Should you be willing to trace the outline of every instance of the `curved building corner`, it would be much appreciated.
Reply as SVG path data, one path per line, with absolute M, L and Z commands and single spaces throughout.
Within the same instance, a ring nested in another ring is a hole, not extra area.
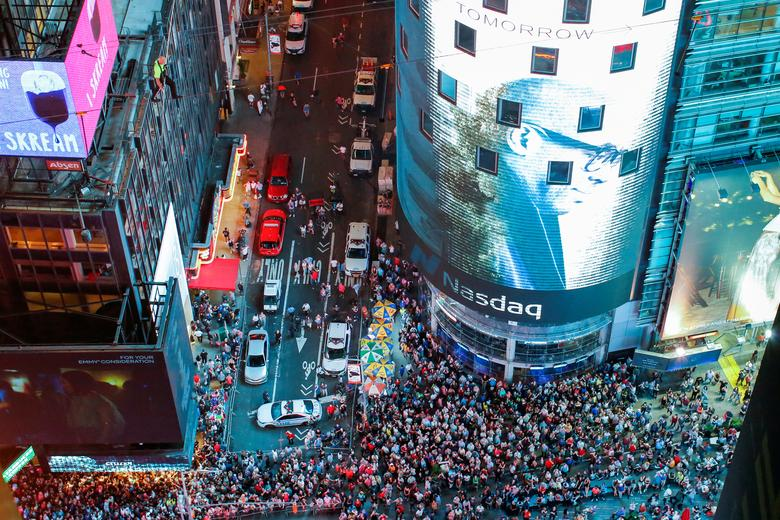
M 658 164 L 659 148 L 682 0 L 606 2 L 559 0 L 538 4 L 492 0 L 443 3 L 430 0 L 408 0 L 396 9 L 397 190 L 401 209 L 401 230 L 410 257 L 427 277 L 432 289 L 432 319 L 438 334 L 469 368 L 509 380 L 527 376 L 545 377 L 588 368 L 605 359 L 617 315 L 633 308 L 632 296 Z

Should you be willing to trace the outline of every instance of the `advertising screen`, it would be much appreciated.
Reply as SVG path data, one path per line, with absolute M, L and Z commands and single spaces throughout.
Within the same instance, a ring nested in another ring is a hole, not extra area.
M 91 146 L 103 102 L 118 49 L 118 40 L 111 0 L 84 0 L 82 8 L 65 59 L 65 66 L 72 91 L 73 99 L 81 128 L 86 151 Z
M 780 181 L 780 162 L 770 160 L 765 163 L 746 165 L 738 162 L 725 166 L 698 165 L 685 226 L 683 240 L 663 330 L 663 337 L 672 337 L 705 330 L 714 330 L 730 321 L 759 322 L 772 320 L 780 302 Z
M 161 352 L 141 351 L 106 352 L 49 352 L 32 353 L 4 352 L 0 356 L 0 445 L 32 444 L 71 445 L 90 444 L 181 443 L 182 437 L 167 375 L 166 365 Z
M 594 4 L 587 24 L 561 23 L 561 2 L 519 4 L 503 15 L 477 1 L 437 4 L 435 16 L 425 17 L 431 23 L 421 24 L 410 15 L 398 14 L 408 40 L 409 62 L 399 59 L 398 134 L 398 194 L 408 231 L 404 236 L 428 278 L 445 294 L 475 311 L 501 319 L 535 325 L 556 325 L 597 316 L 629 301 L 656 171 L 656 158 L 680 6 L 680 0 L 667 2 L 662 18 L 643 17 L 641 1 Z M 453 41 L 460 42 L 469 52 L 452 51 Z
M 84 144 L 65 67 L 62 62 L 19 61 L 0 61 L 0 155 L 39 157 L 81 158 L 86 157 Z

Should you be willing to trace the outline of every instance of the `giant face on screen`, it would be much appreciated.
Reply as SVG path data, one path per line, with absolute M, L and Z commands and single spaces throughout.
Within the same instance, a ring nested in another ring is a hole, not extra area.
M 0 445 L 48 444 L 53 445 L 91 445 L 153 443 L 181 443 L 182 435 L 162 353 L 130 351 L 117 353 L 85 352 L 1 353 L 0 358 Z
M 425 49 L 420 60 L 400 61 L 398 188 L 403 214 L 411 229 L 412 254 L 437 287 L 470 308 L 505 319 L 540 324 L 563 323 L 595 316 L 628 301 L 654 179 L 655 159 L 680 7 L 679 0 L 666 2 L 665 13 L 642 16 L 643 1 L 593 2 L 591 13 L 568 13 L 587 23 L 562 23 L 563 0 L 542 3 L 512 2 L 506 15 L 483 7 L 481 2 L 438 2 L 435 15 L 422 24 L 399 15 L 410 49 Z M 420 108 L 431 121 L 428 139 L 420 130 Z M 453 40 L 474 46 L 474 54 L 453 50 Z M 634 25 L 633 31 L 614 29 Z M 424 100 L 416 92 L 428 92 Z
M 761 322 L 773 320 L 780 302 L 780 176 L 780 163 L 774 158 L 764 163 L 746 165 L 740 161 L 720 166 L 698 164 L 673 288 L 664 325 L 664 337 L 671 337 L 715 329 L 729 322 Z

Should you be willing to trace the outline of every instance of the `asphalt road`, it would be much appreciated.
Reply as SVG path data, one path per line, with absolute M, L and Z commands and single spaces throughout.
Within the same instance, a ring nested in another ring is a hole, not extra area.
M 347 163 L 337 154 L 340 145 L 349 148 L 362 116 L 354 111 L 341 112 L 333 100 L 338 96 L 351 97 L 355 66 L 358 56 L 377 56 L 381 63 L 391 63 L 393 51 L 393 1 L 369 3 L 333 0 L 317 0 L 314 10 L 306 15 L 310 23 L 306 54 L 299 56 L 285 56 L 282 77 L 288 93 L 285 98 L 278 100 L 269 150 L 269 154 L 286 153 L 292 155 L 291 193 L 297 187 L 309 198 L 329 198 L 329 183 L 336 180 L 344 199 L 344 215 L 328 214 L 327 222 L 317 230 L 314 237 L 301 238 L 297 228 L 308 221 L 308 214 L 300 209 L 288 220 L 282 253 L 272 260 L 255 257 L 244 284 L 247 289 L 246 317 L 252 316 L 261 303 L 263 284 L 267 279 L 281 279 L 283 288 L 279 314 L 268 317 L 266 328 L 272 336 L 275 329 L 283 330 L 282 347 L 271 347 L 269 379 L 267 383 L 257 386 L 245 385 L 240 376 L 229 426 L 228 445 L 230 450 L 270 450 L 286 444 L 285 428 L 260 430 L 251 414 L 263 402 L 262 395 L 265 390 L 276 400 L 314 397 L 314 387 L 325 381 L 331 394 L 337 378 L 319 376 L 316 370 L 320 363 L 326 327 L 306 331 L 298 337 L 291 339 L 287 323 L 282 320 L 285 308 L 292 306 L 298 309 L 307 301 L 311 306 L 311 315 L 323 314 L 327 305 L 327 316 L 334 316 L 333 304 L 337 303 L 346 310 L 357 292 L 348 288 L 346 301 L 339 301 L 336 290 L 337 282 L 329 273 L 330 260 L 335 258 L 343 263 L 346 231 L 349 221 L 364 221 L 372 225 L 372 241 L 375 235 L 377 179 L 376 168 L 370 177 L 361 179 L 350 177 Z M 319 284 L 313 285 L 306 279 L 296 280 L 291 275 L 292 263 L 311 256 L 321 268 L 321 280 L 328 281 L 333 286 L 332 297 L 324 302 L 319 300 Z M 381 158 L 381 139 L 386 131 L 392 131 L 392 122 L 382 123 L 377 110 L 368 115 L 378 165 Z M 351 357 L 357 357 L 358 341 L 365 327 L 359 319 L 352 330 Z M 348 20 L 345 45 L 334 50 L 331 39 L 340 31 L 343 17 Z M 311 117 L 306 120 L 302 108 L 315 88 L 319 91 L 319 102 L 312 102 Z M 300 444 L 310 428 L 289 428 L 297 436 L 295 444 Z M 325 417 L 314 427 L 326 432 L 333 427 L 333 421 Z M 368 297 L 364 282 L 359 298 L 362 303 Z M 342 426 L 349 429 L 351 413 L 342 419 Z M 291 105 L 289 92 L 294 93 L 298 101 L 297 108 Z M 275 205 L 263 200 L 261 212 Z M 388 87 L 387 94 L 393 96 L 392 88 Z

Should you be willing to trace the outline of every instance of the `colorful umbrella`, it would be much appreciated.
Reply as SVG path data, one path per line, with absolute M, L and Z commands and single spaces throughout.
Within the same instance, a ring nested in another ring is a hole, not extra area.
M 370 346 L 363 347 L 359 351 L 360 360 L 364 363 L 372 363 L 384 361 L 384 360 L 389 354 L 390 350 L 381 343 L 377 343 Z
M 372 338 L 367 335 L 363 337 L 359 341 L 360 348 L 367 347 L 371 347 L 378 346 L 392 351 L 393 345 L 391 338 L 384 338 L 380 339 L 376 338 Z
M 391 302 L 387 300 L 379 302 L 372 307 L 372 317 L 384 320 L 388 320 L 392 318 L 396 311 L 395 305 Z
M 370 396 L 375 395 L 381 395 L 385 392 L 387 385 L 381 378 L 370 377 L 363 385 L 363 390 L 366 394 Z
M 395 363 L 392 361 L 385 361 L 381 362 L 377 362 L 369 364 L 364 371 L 364 374 L 373 377 L 377 377 L 386 379 L 393 376 L 395 368 Z
M 391 335 L 392 331 L 392 322 L 385 322 L 381 320 L 377 320 L 372 323 L 369 328 L 368 336 L 373 339 L 377 338 L 381 339 L 386 338 Z

